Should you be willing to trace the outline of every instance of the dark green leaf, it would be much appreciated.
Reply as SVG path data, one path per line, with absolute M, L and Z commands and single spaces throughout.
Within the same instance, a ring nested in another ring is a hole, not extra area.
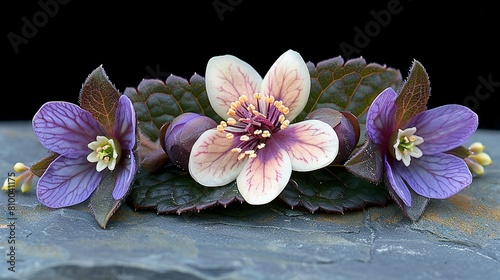
M 235 201 L 243 202 L 244 200 L 238 192 L 235 182 L 219 187 L 206 187 L 196 183 L 188 173 L 174 166 L 171 166 L 158 172 L 150 173 L 144 170 L 140 171 L 133 186 L 129 201 L 130 205 L 136 209 L 145 209 L 154 210 L 159 214 L 178 213 L 178 214 L 189 211 L 199 211 L 219 204 L 225 206 Z
M 396 89 L 400 86 L 402 80 L 400 71 L 395 69 L 374 63 L 367 64 L 363 58 L 349 59 L 344 65 L 344 60 L 340 57 L 337 57 L 319 62 L 316 66 L 310 62 L 307 63 L 311 77 L 311 88 L 310 97 L 304 111 L 298 116 L 296 120 L 303 120 L 307 114 L 317 108 L 329 107 L 341 111 L 348 111 L 356 116 L 360 124 L 365 124 L 367 110 L 372 102 L 380 92 L 389 87 Z
M 467 158 L 468 157 L 472 154 L 468 148 L 463 146 L 460 146 L 446 152 L 447 153 L 454 155 L 463 159 Z
M 181 113 L 190 112 L 198 113 L 215 119 L 219 118 L 210 106 L 206 92 L 204 78 L 195 73 L 191 78 L 189 82 L 185 79 L 172 75 L 167 78 L 165 83 L 160 80 L 154 79 L 146 79 L 141 81 L 137 88 L 130 87 L 126 88 L 124 94 L 128 96 L 133 102 L 138 121 L 138 126 L 142 133 L 153 141 L 157 141 L 160 129 L 164 124 L 170 122 Z
M 91 113 L 94 118 L 109 132 L 112 132 L 117 107 L 120 94 L 110 81 L 101 65 L 90 74 L 84 83 L 80 92 L 79 101 L 82 108 Z
M 425 110 L 426 110 L 427 103 L 430 95 L 430 82 L 425 69 L 418 61 L 414 60 L 413 64 L 406 79 L 403 84 L 395 103 L 397 108 L 395 118 L 395 127 L 400 128 L 417 114 Z
M 104 229 L 105 229 L 108 222 L 111 217 L 122 204 L 122 200 L 115 200 L 112 195 L 115 185 L 115 179 L 111 172 L 106 172 L 106 173 L 97 188 L 93 193 L 90 199 L 89 207 L 99 225 Z
M 312 172 L 293 172 L 291 180 L 279 197 L 292 207 L 302 206 L 312 212 L 320 210 L 328 212 L 337 212 L 342 213 L 346 210 L 353 210 L 362 209 L 370 205 L 377 205 L 382 206 L 386 205 L 391 201 L 386 189 L 378 185 L 373 184 L 361 179 L 350 173 L 341 167 L 328 167 Z
M 59 156 L 59 154 L 51 151 L 49 151 L 47 155 L 30 166 L 30 171 L 38 177 L 41 177 L 45 171 L 48 166 Z

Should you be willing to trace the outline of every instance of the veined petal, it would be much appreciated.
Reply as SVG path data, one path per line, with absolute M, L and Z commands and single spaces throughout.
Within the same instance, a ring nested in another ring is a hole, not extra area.
M 118 106 L 116 112 L 114 126 L 114 136 L 119 140 L 121 149 L 126 150 L 130 150 L 134 147 L 136 139 L 136 120 L 135 111 L 132 103 L 129 98 L 125 95 L 121 95 L 119 99 Z
M 97 135 L 104 135 L 98 122 L 92 117 L 90 113 L 71 103 L 55 101 L 45 103 L 34 116 L 32 122 L 33 130 L 41 144 L 47 149 L 62 155 L 73 158 L 79 157 L 83 155 L 87 156 L 92 151 L 86 146 L 91 142 L 95 141 Z
M 68 158 L 64 156 L 60 156 L 50 164 L 42 176 L 38 180 L 36 191 L 38 199 L 42 204 L 52 208 L 57 208 L 70 206 L 78 204 L 86 200 L 96 188 L 101 180 L 105 172 L 97 172 L 95 168 L 95 164 L 88 162 L 85 157 L 74 159 Z
M 386 187 L 391 188 L 405 204 L 406 206 L 410 207 L 412 202 L 411 198 L 411 194 L 406 184 L 399 173 L 397 167 L 393 164 L 399 164 L 399 162 L 389 162 L 388 156 L 386 155 L 384 162 L 385 169 L 386 173 Z
M 397 97 L 397 93 L 391 88 L 387 88 L 377 96 L 368 109 L 366 121 L 366 131 L 367 133 L 374 143 L 383 145 L 384 149 L 388 142 L 390 137 L 394 130 L 394 118 L 396 111 L 395 101 Z
M 246 95 L 250 103 L 255 104 L 255 100 L 253 94 L 259 91 L 262 82 L 262 78 L 252 66 L 238 58 L 231 55 L 215 56 L 209 60 L 206 68 L 205 81 L 207 94 L 211 105 L 215 112 L 225 120 L 227 117 L 227 112 L 232 102 L 236 101 L 242 95 Z
M 115 186 L 113 192 L 113 198 L 116 200 L 123 198 L 128 191 L 132 182 L 134 175 L 136 171 L 136 164 L 134 156 L 131 151 L 124 151 L 122 155 L 122 159 L 120 161 L 119 166 L 112 172 L 116 172 L 116 181 Z
M 235 180 L 243 167 L 246 160 L 237 160 L 239 154 L 231 152 L 231 149 L 236 146 L 238 139 L 234 139 L 230 140 L 226 139 L 225 134 L 214 130 L 208 130 L 203 133 L 194 144 L 191 151 L 189 161 L 189 171 L 192 177 L 199 183 L 205 186 L 213 187 L 225 185 Z
M 408 124 L 408 127 L 417 127 L 416 134 L 425 140 L 419 147 L 425 155 L 435 154 L 447 151 L 464 144 L 467 140 L 476 130 L 478 126 L 478 115 L 465 106 L 459 105 L 452 104 L 440 106 L 436 108 L 424 111 L 415 116 Z
M 328 124 L 322 121 L 316 120 L 305 120 L 291 125 L 275 134 L 267 143 L 274 140 L 283 150 L 287 151 L 291 161 L 292 170 L 297 171 L 312 171 L 327 166 L 334 160 L 338 153 L 339 145 L 339 140 L 337 135 L 333 128 Z M 266 144 L 266 151 L 269 149 Z
M 290 112 L 287 116 L 288 119 L 292 120 L 302 112 L 308 100 L 310 92 L 311 82 L 309 71 L 305 62 L 298 52 L 292 50 L 288 50 L 279 57 L 271 67 L 265 76 L 262 83 L 261 90 L 263 94 L 267 96 L 272 95 L 277 100 L 283 101 L 283 104 L 289 108 Z
M 247 203 L 254 205 L 259 205 L 268 203 L 273 200 L 281 193 L 288 183 L 292 172 L 292 166 L 287 152 L 281 148 L 273 141 L 269 141 L 265 148 L 265 151 L 258 153 L 257 157 L 249 159 L 248 160 L 237 179 L 238 190 Z
M 401 175 L 415 192 L 424 197 L 442 199 L 447 198 L 455 194 L 471 184 L 472 180 L 472 175 L 467 166 L 464 160 L 449 154 L 442 153 L 430 156 L 423 156 L 420 158 L 414 158 L 408 168 L 404 167 L 398 169 Z

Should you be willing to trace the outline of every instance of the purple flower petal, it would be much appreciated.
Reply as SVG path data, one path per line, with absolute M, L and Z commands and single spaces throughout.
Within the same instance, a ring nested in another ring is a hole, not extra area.
M 132 103 L 128 97 L 124 95 L 120 96 L 116 113 L 114 125 L 114 136 L 118 139 L 123 150 L 130 150 L 134 147 L 136 139 L 136 120 L 135 111 Z
M 465 106 L 451 104 L 424 111 L 415 116 L 408 124 L 407 127 L 416 127 L 417 130 L 415 134 L 423 138 L 425 142 L 417 146 L 422 150 L 425 155 L 431 155 L 447 151 L 464 144 L 467 139 L 476 131 L 478 124 L 478 115 Z
M 424 156 L 412 159 L 410 167 L 406 167 L 398 161 L 397 170 L 413 190 L 420 195 L 430 198 L 445 199 L 455 194 L 471 184 L 472 180 L 472 175 L 467 166 L 464 160 L 449 154 L 442 153 L 430 156 Z
M 392 188 L 392 189 L 401 199 L 409 208 L 412 202 L 411 198 L 411 194 L 406 184 L 399 173 L 397 167 L 393 165 L 400 163 L 387 158 L 390 155 L 386 155 L 384 162 L 385 169 L 386 171 L 386 175 L 387 181 L 385 182 L 388 188 Z
M 49 150 L 73 158 L 88 154 L 92 151 L 86 146 L 91 142 L 96 140 L 96 136 L 100 135 L 104 135 L 98 122 L 92 117 L 90 113 L 82 109 L 78 106 L 74 104 L 66 102 L 47 102 L 38 110 L 33 119 L 32 124 L 35 134 L 42 145 Z
M 56 208 L 65 207 L 75 205 L 84 201 L 89 197 L 96 188 L 103 176 L 105 172 L 97 172 L 95 164 L 91 163 L 84 157 L 73 159 L 64 156 L 60 156 L 50 164 L 44 173 L 39 179 L 36 188 L 38 200 L 43 204 L 49 207 Z
M 113 198 L 116 200 L 123 198 L 128 191 L 132 182 L 134 175 L 136 171 L 136 164 L 135 159 L 133 155 L 129 150 L 127 153 L 122 154 L 122 157 L 120 161 L 120 165 L 112 172 L 116 172 L 116 181 L 115 186 L 113 192 Z
M 387 88 L 379 94 L 369 107 L 366 120 L 366 131 L 368 135 L 374 143 L 383 145 L 384 150 L 385 149 L 391 135 L 394 131 L 394 118 L 396 111 L 396 107 L 394 102 L 397 97 L 397 93 L 391 88 Z

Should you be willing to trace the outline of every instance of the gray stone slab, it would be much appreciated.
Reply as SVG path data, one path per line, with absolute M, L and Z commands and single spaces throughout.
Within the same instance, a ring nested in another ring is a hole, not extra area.
M 500 131 L 479 130 L 468 142 L 482 141 L 486 146 L 495 163 L 487 168 L 484 176 L 475 178 L 472 185 L 447 200 L 432 200 L 422 218 L 416 223 L 408 222 L 395 204 L 339 214 L 318 212 L 313 214 L 302 209 L 292 209 L 278 203 L 261 206 L 251 206 L 244 204 L 231 204 L 226 208 L 218 206 L 198 213 L 159 215 L 149 211 L 136 211 L 125 204 L 113 215 L 106 230 L 100 229 L 85 203 L 64 209 L 48 209 L 38 202 L 34 191 L 24 194 L 16 192 L 15 249 L 15 272 L 9 271 L 10 229 L 0 227 L 1 279 L 267 279 L 500 279 L 500 151 L 499 147 Z M 4 178 L 12 169 L 13 164 L 19 161 L 30 163 L 44 156 L 46 152 L 34 136 L 29 122 L 0 122 L 0 171 Z M 6 206 L 8 197 L 4 191 L 0 195 L 1 212 L 0 225 L 8 224 Z

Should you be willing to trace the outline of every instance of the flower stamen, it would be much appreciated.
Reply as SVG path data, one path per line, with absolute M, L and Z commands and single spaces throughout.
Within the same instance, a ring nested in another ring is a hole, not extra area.
M 272 96 L 266 96 L 258 92 L 253 94 L 253 97 L 256 102 L 255 104 L 248 103 L 249 99 L 246 95 L 239 96 L 237 100 L 231 103 L 230 107 L 227 112 L 228 117 L 226 121 L 221 121 L 217 127 L 217 131 L 226 133 L 226 139 L 231 140 L 235 138 L 240 140 L 236 147 L 231 150 L 232 153 L 239 153 L 238 160 L 245 158 L 248 154 L 248 158 L 255 158 L 257 155 L 257 151 L 262 149 L 266 146 L 266 142 L 272 135 L 280 130 L 285 129 L 291 122 L 284 117 L 291 111 L 288 107 L 284 105 L 282 101 L 276 99 Z M 262 99 L 266 103 L 260 103 Z
M 421 150 L 417 146 L 423 143 L 424 139 L 414 134 L 417 128 L 413 127 L 412 128 L 408 128 L 404 130 L 399 129 L 397 135 L 395 144 L 393 145 L 394 151 L 394 155 L 398 161 L 402 160 L 405 166 L 409 166 L 411 161 L 411 157 L 420 158 L 423 154 Z
M 105 169 L 106 167 L 110 170 L 114 170 L 115 167 L 120 155 L 121 151 L 119 145 L 117 141 L 113 139 L 109 139 L 103 136 L 97 136 L 95 141 L 88 144 L 88 147 L 93 150 L 87 157 L 88 162 L 97 162 L 96 169 L 99 172 Z

